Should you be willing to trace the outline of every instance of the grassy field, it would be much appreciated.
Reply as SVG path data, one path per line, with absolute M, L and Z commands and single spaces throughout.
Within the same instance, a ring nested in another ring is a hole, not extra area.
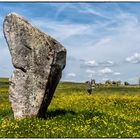
M 3 138 L 40 138 L 101 138 L 131 138 L 136 138 L 140 137 L 140 87 L 98 87 L 93 91 L 92 95 L 88 95 L 85 89 L 85 85 L 78 83 L 60 83 L 58 86 L 51 104 L 48 110 L 48 119 L 45 120 L 36 118 L 19 120 L 14 120 L 12 112 L 8 98 L 8 84 L 7 79 L 0 79 L 0 137 Z

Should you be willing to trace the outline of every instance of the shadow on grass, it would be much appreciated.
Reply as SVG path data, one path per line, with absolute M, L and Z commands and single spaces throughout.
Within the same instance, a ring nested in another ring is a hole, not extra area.
M 58 110 L 48 111 L 47 114 L 47 119 L 52 118 L 58 116 L 62 116 L 70 114 L 68 115 L 73 115 L 77 114 L 73 111 L 69 110 L 57 109 Z
M 0 110 L 0 119 L 3 118 L 10 118 L 8 117 L 12 118 L 12 110 L 10 109 L 6 109 L 4 110 Z
M 95 109 L 96 110 L 88 111 L 82 111 L 78 113 L 74 112 L 75 111 L 60 109 L 55 109 L 57 110 L 48 111 L 47 114 L 46 118 L 48 119 L 60 116 L 67 116 L 68 118 L 71 117 L 77 116 L 81 115 L 79 116 L 83 115 L 85 119 L 89 119 L 96 116 L 101 117 L 108 114 L 105 114 L 107 113 L 101 112 L 99 111 Z

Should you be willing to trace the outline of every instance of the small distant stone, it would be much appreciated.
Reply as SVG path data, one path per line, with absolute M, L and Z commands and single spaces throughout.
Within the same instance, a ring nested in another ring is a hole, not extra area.
M 58 84 L 62 74 L 62 70 L 63 70 L 66 64 L 66 49 L 57 41 L 48 35 L 40 31 L 36 28 L 31 25 L 28 21 L 24 19 L 16 13 L 11 13 L 5 17 L 4 24 L 4 33 L 12 58 L 12 62 L 15 69 L 11 78 L 10 82 L 9 97 L 14 115 L 14 118 L 39 117 L 45 118 L 46 112 L 48 107 L 51 102 L 53 95 Z

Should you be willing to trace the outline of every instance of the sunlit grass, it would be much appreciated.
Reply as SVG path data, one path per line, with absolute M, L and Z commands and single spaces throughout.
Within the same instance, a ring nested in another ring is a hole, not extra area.
M 19 120 L 14 120 L 12 112 L 8 98 L 8 87 L 0 87 L 0 137 L 3 138 L 7 137 L 10 138 L 56 138 L 105 138 L 103 137 L 130 138 L 128 137 L 136 138 L 140 137 L 140 87 L 100 87 L 96 88 L 92 95 L 88 95 L 85 89 L 85 84 L 67 83 L 60 83 L 57 88 L 54 97 L 48 110 L 48 116 L 46 120 L 36 118 Z

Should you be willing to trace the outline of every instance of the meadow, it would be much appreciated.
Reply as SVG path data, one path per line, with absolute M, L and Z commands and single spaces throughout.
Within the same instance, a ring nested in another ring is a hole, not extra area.
M 44 119 L 33 118 L 31 119 L 14 120 L 12 110 L 9 102 L 8 95 L 8 79 L 0 79 L 0 138 L 139 138 L 140 136 L 140 87 L 124 86 L 106 86 L 96 87 L 90 96 L 85 89 L 85 84 L 78 83 L 62 82 L 58 85 L 52 101 L 48 109 L 48 116 L 46 120 Z

